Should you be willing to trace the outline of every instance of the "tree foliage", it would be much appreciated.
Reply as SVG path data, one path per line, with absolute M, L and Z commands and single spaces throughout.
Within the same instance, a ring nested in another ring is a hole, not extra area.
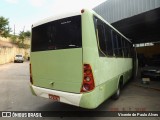
M 24 47 L 24 42 L 25 36 L 24 31 L 20 31 L 19 38 L 19 47 L 22 48 Z
M 23 32 L 25 31 L 20 31 L 19 37 L 18 46 L 21 48 L 27 48 L 31 47 L 25 44 L 24 45 L 24 41 L 25 39 L 30 37 L 31 36 L 31 32 L 29 31 Z
M 26 37 L 30 37 L 31 36 L 31 32 L 30 31 L 26 31 L 25 33 L 24 31 L 24 36 Z
M 14 44 L 16 44 L 17 40 L 17 36 L 13 35 L 11 35 L 10 38 L 11 38 L 11 42 Z
M 9 28 L 9 23 L 8 19 L 3 17 L 4 16 L 0 16 L 0 36 L 4 37 L 8 37 L 11 30 L 11 28 Z
M 31 36 L 31 32 L 29 31 L 23 32 L 25 31 L 20 31 L 19 38 L 20 39 L 23 41 L 26 37 L 30 37 Z
M 23 41 L 25 38 L 25 33 L 22 31 L 20 31 L 19 38 L 20 39 Z

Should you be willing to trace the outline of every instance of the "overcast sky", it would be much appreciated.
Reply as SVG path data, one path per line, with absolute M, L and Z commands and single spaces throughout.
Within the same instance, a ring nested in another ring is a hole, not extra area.
M 47 17 L 52 16 L 53 16 L 60 13 L 74 10 L 78 9 L 87 8 L 92 8 L 105 1 L 107 0 L 0 0 L 0 16 L 4 16 L 5 18 L 9 18 L 10 26 L 12 28 L 12 32 L 15 24 L 16 35 L 17 34 L 19 34 L 19 31 L 23 31 L 24 28 L 26 31 L 31 29 L 31 25 L 36 22 Z

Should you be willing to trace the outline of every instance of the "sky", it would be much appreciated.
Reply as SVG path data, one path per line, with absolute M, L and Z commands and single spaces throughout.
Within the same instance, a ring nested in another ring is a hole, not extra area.
M 9 25 L 12 30 L 11 34 L 12 33 L 13 35 L 14 27 L 15 25 L 15 33 L 18 34 L 19 34 L 20 31 L 27 31 L 27 30 L 31 31 L 31 25 L 36 22 L 45 18 L 70 11 L 72 11 L 78 9 L 80 10 L 84 8 L 93 8 L 99 4 L 107 0 L 0 0 L 0 16 L 2 16 L 9 19 Z

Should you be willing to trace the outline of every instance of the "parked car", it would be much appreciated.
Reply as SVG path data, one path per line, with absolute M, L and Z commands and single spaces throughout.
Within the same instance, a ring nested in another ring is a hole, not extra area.
M 156 80 L 160 80 L 160 55 L 155 55 L 157 56 L 153 56 L 153 58 L 149 60 L 149 62 L 145 65 L 146 66 L 142 68 L 141 73 L 141 77 L 143 78 L 147 78 Z
M 19 62 L 23 63 L 24 61 L 23 55 L 16 55 L 14 59 L 14 63 Z

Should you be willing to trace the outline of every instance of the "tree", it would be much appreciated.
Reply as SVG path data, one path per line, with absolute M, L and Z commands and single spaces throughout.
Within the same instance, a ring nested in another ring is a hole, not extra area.
M 11 28 L 9 28 L 9 23 L 8 19 L 7 19 L 2 16 L 0 16 L 0 36 L 4 37 L 8 37 L 10 32 L 11 32 Z
M 11 42 L 14 44 L 16 44 L 18 39 L 17 40 L 18 36 L 14 35 L 10 35 Z
M 20 31 L 19 36 L 19 41 L 17 43 L 20 48 L 29 48 L 31 46 L 24 44 L 24 41 L 25 39 L 30 37 L 31 36 L 31 32 L 30 31 L 24 32 L 25 31 Z
M 24 36 L 26 37 L 30 37 L 31 36 L 31 32 L 30 31 L 26 31 L 25 33 L 24 31 Z
M 23 48 L 24 44 L 25 34 L 24 36 L 24 31 L 20 31 L 19 38 L 20 42 L 19 40 L 19 47 Z

